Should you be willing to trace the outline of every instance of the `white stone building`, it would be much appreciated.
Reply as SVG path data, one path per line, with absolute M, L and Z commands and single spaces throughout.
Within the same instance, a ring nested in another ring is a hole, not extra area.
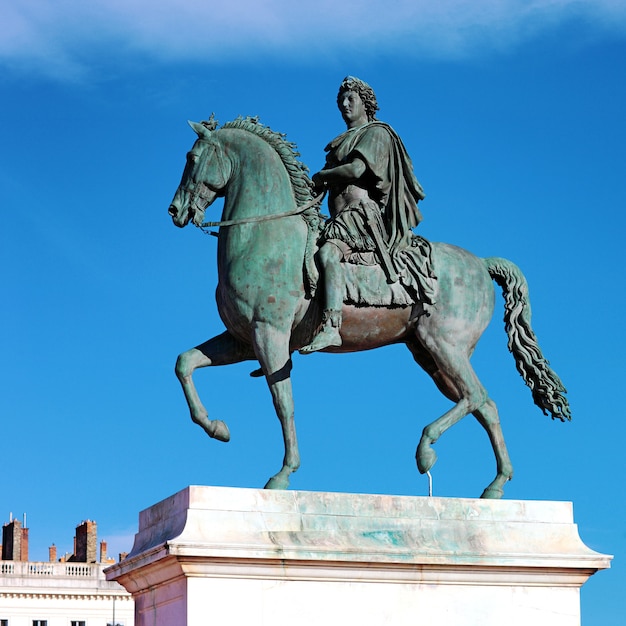
M 50 548 L 50 562 L 33 562 L 28 560 L 28 529 L 22 528 L 20 522 L 12 519 L 3 529 L 2 559 L 0 563 L 0 626 L 110 626 L 134 626 L 134 603 L 130 594 L 118 583 L 107 581 L 102 571 L 114 561 L 106 558 L 106 543 L 100 542 L 100 562 L 96 562 L 95 552 L 96 526 L 94 522 L 85 522 L 78 527 L 75 542 L 75 554 L 57 561 L 55 548 Z

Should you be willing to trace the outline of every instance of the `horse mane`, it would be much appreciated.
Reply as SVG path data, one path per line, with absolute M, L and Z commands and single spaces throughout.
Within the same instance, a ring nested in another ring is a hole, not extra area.
M 309 168 L 297 159 L 301 155 L 297 150 L 296 144 L 286 140 L 286 135 L 272 130 L 267 126 L 260 123 L 258 117 L 241 117 L 226 123 L 220 128 L 238 129 L 247 131 L 261 138 L 273 148 L 280 158 L 288 173 L 297 206 L 302 206 L 313 198 L 313 184 L 308 175 Z

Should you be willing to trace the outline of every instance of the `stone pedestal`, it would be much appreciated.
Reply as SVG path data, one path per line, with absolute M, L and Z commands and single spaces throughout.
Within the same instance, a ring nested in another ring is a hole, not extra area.
M 609 567 L 611 557 L 589 550 L 580 539 L 569 502 L 487 500 L 262 490 L 191 486 L 140 513 L 139 529 L 130 557 L 106 570 L 107 579 L 119 581 L 135 598 L 137 626 L 288 626 L 381 625 L 412 626 L 418 624 L 496 626 L 578 626 L 580 622 L 580 587 L 597 570 Z

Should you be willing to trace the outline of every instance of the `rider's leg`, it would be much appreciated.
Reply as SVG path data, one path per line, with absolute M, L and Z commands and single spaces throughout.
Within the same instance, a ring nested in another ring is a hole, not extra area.
M 343 296 L 343 275 L 340 264 L 343 258 L 343 251 L 331 241 L 326 241 L 318 252 L 318 258 L 322 267 L 325 292 L 325 308 L 323 314 L 323 326 L 311 343 L 300 349 L 301 353 L 305 354 L 323 349 L 328 347 L 341 346 L 342 340 L 339 332 L 341 327 Z
M 321 248 L 319 252 L 319 257 L 323 268 L 325 288 L 325 310 L 335 311 L 341 314 L 343 303 L 344 279 L 342 270 L 340 264 L 343 259 L 344 253 L 334 242 L 328 240 Z

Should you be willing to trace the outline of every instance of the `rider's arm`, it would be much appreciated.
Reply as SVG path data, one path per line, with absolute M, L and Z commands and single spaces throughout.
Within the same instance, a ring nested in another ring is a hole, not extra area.
M 332 168 L 322 170 L 313 176 L 313 182 L 317 185 L 329 184 L 332 185 L 341 182 L 348 182 L 358 180 L 365 172 L 367 168 L 365 163 L 360 157 L 355 157 L 352 161 Z

